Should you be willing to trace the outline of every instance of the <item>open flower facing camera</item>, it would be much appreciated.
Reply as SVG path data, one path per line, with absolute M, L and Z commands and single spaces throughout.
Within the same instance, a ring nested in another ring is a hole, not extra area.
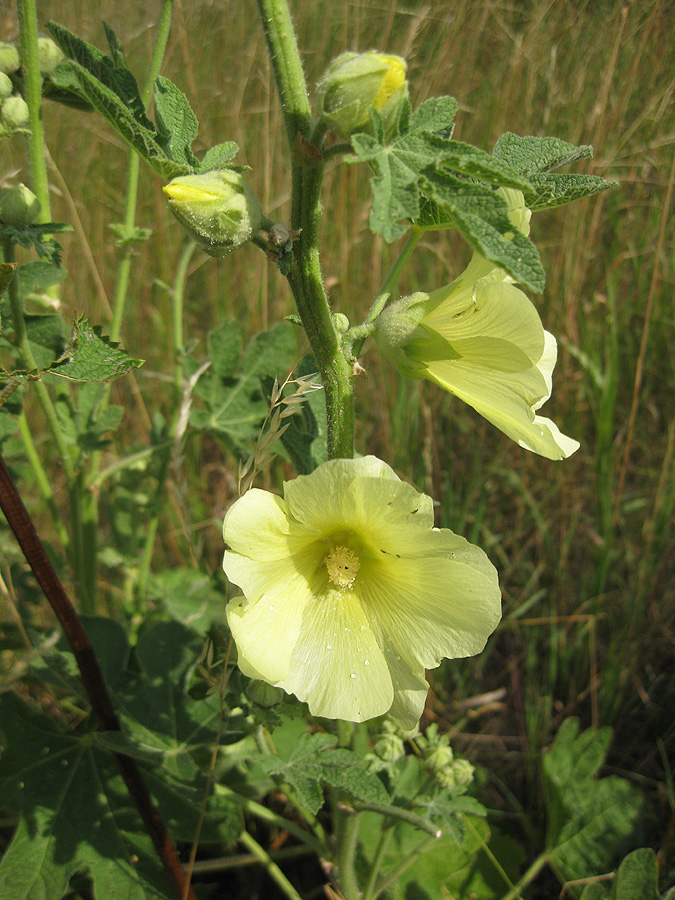
M 225 552 L 224 567 L 227 577 L 245 592 L 227 605 L 228 622 L 237 645 L 240 667 L 245 674 L 278 686 L 307 702 L 314 715 L 360 722 L 389 712 L 404 729 L 415 728 L 423 710 L 428 687 L 423 670 L 438 666 L 442 658 L 468 657 L 481 651 L 500 618 L 500 594 L 496 571 L 483 551 L 447 529 L 434 529 L 432 500 L 400 480 L 389 466 L 371 455 L 358 460 L 328 460 L 311 474 L 285 483 L 283 498 L 261 490 L 251 490 L 233 505 L 224 519 L 224 538 L 230 549 Z
M 564 435 L 550 419 L 537 415 L 537 411 L 551 395 L 553 370 L 557 359 L 557 344 L 553 335 L 545 331 L 534 305 L 503 269 L 474 252 L 471 262 L 463 273 L 450 284 L 429 294 L 419 292 L 394 303 L 381 314 L 377 321 L 375 337 L 382 352 L 407 376 L 429 379 L 467 403 L 522 447 L 554 460 L 567 458 L 579 448 L 578 442 Z M 526 235 L 529 230 L 529 215 L 520 192 L 501 190 L 509 203 L 511 221 Z

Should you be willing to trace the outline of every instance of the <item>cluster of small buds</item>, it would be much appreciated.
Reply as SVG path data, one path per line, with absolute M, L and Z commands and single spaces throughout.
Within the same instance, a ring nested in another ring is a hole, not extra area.
M 3 42 L 0 45 L 0 140 L 6 139 L 17 133 L 29 133 L 29 109 L 24 99 L 14 92 L 15 86 L 10 76 L 18 72 L 21 66 L 21 62 L 18 48 L 14 44 Z M 41 76 L 48 76 L 65 57 L 62 51 L 50 37 L 40 36 L 37 42 L 38 65 Z
M 422 755 L 423 764 L 434 778 L 443 788 L 450 789 L 467 786 L 473 780 L 474 768 L 466 759 L 454 759 L 454 754 L 449 745 L 449 737 L 445 734 L 439 735 L 436 723 L 432 723 L 426 730 L 425 734 L 417 737 L 415 741 Z
M 392 721 L 386 718 L 382 724 L 382 729 L 375 739 L 372 752 L 365 756 L 370 772 L 386 771 L 391 774 L 395 763 L 405 755 L 403 731 Z
M 29 113 L 28 106 L 20 96 L 14 96 L 14 84 L 9 76 L 18 70 L 20 66 L 20 61 L 18 51 L 14 44 L 0 43 L 0 140 L 5 139 L 18 132 L 28 132 Z

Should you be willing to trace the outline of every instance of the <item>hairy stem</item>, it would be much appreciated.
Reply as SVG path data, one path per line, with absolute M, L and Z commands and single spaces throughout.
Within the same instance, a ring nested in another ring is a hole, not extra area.
M 311 110 L 301 61 L 286 0 L 258 0 L 260 11 L 280 98 L 292 160 L 291 228 L 300 234 L 294 247 L 295 261 L 288 278 L 298 310 L 317 364 L 324 388 L 327 411 L 327 441 L 329 458 L 352 458 L 354 449 L 354 411 L 352 370 L 341 348 L 339 336 L 335 330 L 321 272 L 318 241 L 319 224 L 321 216 L 320 194 L 324 170 L 321 152 L 323 130 L 319 124 L 312 133 Z
M 50 202 L 41 113 L 42 91 L 42 78 L 39 70 L 37 44 L 38 33 L 36 8 L 34 0 L 17 0 L 17 6 L 20 35 L 20 51 L 22 67 L 25 100 L 29 110 L 29 120 L 30 132 L 26 137 L 31 185 L 32 189 L 40 203 L 41 209 L 37 219 L 37 223 L 46 223 L 51 221 Z
M 339 804 L 338 811 L 337 834 L 337 860 L 339 876 L 339 883 L 346 900 L 359 900 L 361 895 L 358 884 L 355 867 L 356 852 L 358 844 L 358 837 L 361 814 Z

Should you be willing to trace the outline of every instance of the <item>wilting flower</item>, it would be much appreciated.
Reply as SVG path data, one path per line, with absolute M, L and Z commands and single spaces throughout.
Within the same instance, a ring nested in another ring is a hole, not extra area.
M 415 727 L 422 712 L 428 687 L 423 670 L 438 666 L 442 658 L 466 657 L 480 652 L 500 619 L 500 595 L 496 571 L 483 551 L 446 529 L 433 528 L 432 500 L 399 479 L 390 467 L 371 455 L 358 460 L 329 460 L 310 474 L 285 483 L 283 498 L 261 490 L 250 490 L 231 507 L 224 520 L 224 538 L 230 549 L 225 552 L 223 565 L 228 578 L 242 589 L 244 596 L 235 598 L 227 606 L 228 623 L 237 646 L 239 667 L 247 675 L 277 686 L 307 702 L 313 715 L 359 722 L 389 712 L 405 730 Z
M 407 97 L 406 62 L 401 57 L 370 51 L 360 54 L 349 52 L 343 53 L 332 62 L 326 71 L 317 89 L 321 116 L 328 127 L 339 136 L 348 138 L 357 131 L 368 131 L 370 127 L 370 110 L 375 109 L 379 113 L 383 121 L 385 136 L 390 136 L 395 128 L 402 102 Z
M 553 370 L 557 360 L 557 344 L 553 335 L 545 331 L 535 307 L 504 270 L 475 252 L 467 269 L 452 283 L 430 294 L 416 293 L 393 304 L 381 314 L 376 323 L 375 337 L 382 352 L 407 376 L 430 379 L 467 403 L 521 446 L 550 459 L 567 459 L 579 446 L 578 442 L 562 434 L 550 419 L 537 415 L 537 411 L 551 395 Z M 510 201 L 512 222 L 526 235 L 529 230 L 529 211 L 523 205 L 520 191 L 503 191 Z

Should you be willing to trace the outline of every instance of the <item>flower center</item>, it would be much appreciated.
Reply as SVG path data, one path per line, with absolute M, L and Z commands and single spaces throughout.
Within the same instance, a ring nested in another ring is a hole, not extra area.
M 356 554 L 350 549 L 344 546 L 336 545 L 331 550 L 324 559 L 330 581 L 340 589 L 345 590 L 351 589 L 355 580 L 360 567 L 360 562 Z

